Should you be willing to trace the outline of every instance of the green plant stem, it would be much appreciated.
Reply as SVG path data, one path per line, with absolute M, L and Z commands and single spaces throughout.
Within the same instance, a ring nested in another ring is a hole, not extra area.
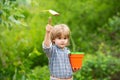
M 71 35 L 70 37 L 72 45 L 72 51 L 75 51 L 76 48 L 75 43 Z

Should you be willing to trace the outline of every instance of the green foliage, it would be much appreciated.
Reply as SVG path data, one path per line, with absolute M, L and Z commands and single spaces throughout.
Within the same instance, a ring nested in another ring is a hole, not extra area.
M 41 67 L 38 66 L 36 67 L 32 70 L 30 70 L 26 71 L 26 72 L 21 70 L 20 72 L 18 69 L 19 68 L 16 68 L 12 79 L 15 80 L 49 80 L 49 76 L 50 76 L 48 69 L 48 67 L 47 66 Z
M 81 70 L 80 71 L 76 73 L 75 77 L 77 80 L 81 79 L 79 80 L 113 80 L 112 78 L 113 74 L 118 73 L 116 72 L 120 72 L 120 62 L 119 64 L 120 58 L 119 60 L 114 57 L 109 55 L 105 55 L 104 53 L 99 52 L 98 51 L 96 55 L 90 55 L 88 54 L 85 56 L 84 63 Z
M 16 1 L 12 1 L 12 0 L 11 1 L 7 0 L 3 1 L 5 0 L 1 0 L 0 5 L 0 10 L 1 8 L 0 13 L 1 13 L 0 16 L 1 22 L 0 22 L 2 27 L 3 26 L 4 26 L 8 28 L 9 29 L 11 29 L 15 24 L 15 26 L 19 25 L 26 26 L 26 25 L 23 20 L 24 20 L 25 17 L 22 13 L 21 15 L 22 11 L 22 7 L 21 9 Z
M 50 75 L 48 69 L 48 67 L 46 66 L 42 67 L 34 67 L 36 68 L 32 71 L 32 75 L 31 73 L 28 73 L 28 78 L 26 79 L 30 80 L 49 80 Z M 33 75 L 33 79 L 32 78 Z
M 49 76 L 50 76 L 48 67 L 45 66 L 49 64 L 47 58 L 42 49 L 42 42 L 44 37 L 45 31 L 45 27 L 48 22 L 48 17 L 51 16 L 52 18 L 52 25 L 63 23 L 67 24 L 70 27 L 71 31 L 71 42 L 70 49 L 76 51 L 82 51 L 86 54 L 84 59 L 83 66 L 80 72 L 75 73 L 74 76 L 76 80 L 112 80 L 114 79 L 119 80 L 120 68 L 119 60 L 120 54 L 119 55 L 120 49 L 120 35 L 119 37 L 120 31 L 120 4 L 119 6 L 120 1 L 116 0 L 113 1 L 107 0 L 102 1 L 102 0 L 67 0 L 61 1 L 63 0 L 8 0 L 1 0 L 0 3 L 0 80 L 49 80 Z M 60 16 L 56 17 L 49 14 L 46 10 L 50 10 L 48 9 L 52 9 L 60 13 Z

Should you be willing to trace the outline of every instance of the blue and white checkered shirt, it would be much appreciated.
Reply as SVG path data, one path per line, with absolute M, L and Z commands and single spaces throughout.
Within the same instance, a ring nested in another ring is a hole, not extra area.
M 71 66 L 69 60 L 69 56 L 67 55 L 71 52 L 65 47 L 64 49 L 59 48 L 57 45 L 53 45 L 51 44 L 49 48 L 47 47 L 45 47 L 44 43 L 43 46 L 44 51 L 46 54 L 49 60 L 49 67 L 51 76 L 53 76 L 57 78 L 68 78 L 72 77 L 72 73 L 73 74 Z

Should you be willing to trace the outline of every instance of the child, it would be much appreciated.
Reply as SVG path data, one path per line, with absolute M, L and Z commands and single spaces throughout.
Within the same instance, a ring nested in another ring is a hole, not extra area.
M 46 31 L 45 38 L 43 43 L 43 47 L 44 51 L 46 54 L 49 60 L 50 77 L 50 80 L 73 80 L 72 77 L 72 75 L 74 70 L 73 68 L 73 72 L 69 61 L 69 55 L 68 55 L 70 52 L 66 46 L 68 46 L 69 42 L 70 35 L 70 31 L 67 25 L 63 24 L 55 25 L 53 28 L 52 26 L 48 24 L 46 27 Z

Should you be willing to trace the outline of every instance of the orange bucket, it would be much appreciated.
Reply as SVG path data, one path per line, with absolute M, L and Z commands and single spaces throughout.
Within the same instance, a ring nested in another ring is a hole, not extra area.
M 82 67 L 82 62 L 84 55 L 84 53 L 82 52 L 72 52 L 69 56 L 70 61 L 72 68 L 73 69 L 77 69 Z

